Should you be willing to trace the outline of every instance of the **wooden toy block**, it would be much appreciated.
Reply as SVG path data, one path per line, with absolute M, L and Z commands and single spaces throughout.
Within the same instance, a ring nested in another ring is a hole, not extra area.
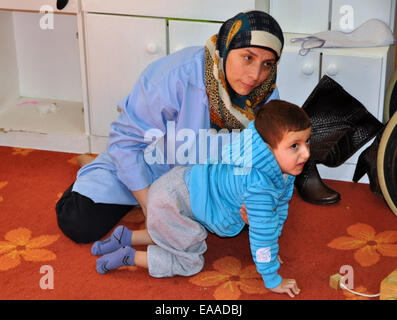
M 339 290 L 340 288 L 340 280 L 342 277 L 342 275 L 338 274 L 338 273 L 331 276 L 330 277 L 329 283 L 330 287 L 336 290 Z
M 392 273 L 385 278 L 381 283 L 380 290 L 380 300 L 397 300 L 397 269 L 395 269 Z

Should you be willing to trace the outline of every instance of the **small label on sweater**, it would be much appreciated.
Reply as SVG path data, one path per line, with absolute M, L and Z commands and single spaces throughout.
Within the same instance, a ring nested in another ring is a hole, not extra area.
M 271 254 L 270 247 L 265 247 L 267 248 L 259 248 L 256 252 L 256 260 L 259 262 L 264 262 L 266 263 L 270 261 L 271 259 Z

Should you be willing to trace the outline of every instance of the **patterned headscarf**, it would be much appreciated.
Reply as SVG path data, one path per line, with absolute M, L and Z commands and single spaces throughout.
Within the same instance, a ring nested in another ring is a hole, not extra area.
M 227 56 L 230 50 L 247 47 L 257 47 L 266 49 L 274 53 L 278 62 L 283 48 L 284 42 L 282 31 L 276 20 L 265 12 L 255 10 L 240 13 L 225 22 L 222 26 L 218 34 L 211 37 L 207 42 L 205 46 L 205 85 L 210 107 L 210 117 L 211 127 L 218 130 L 224 128 L 229 130 L 236 129 L 243 129 L 247 126 L 249 122 L 255 118 L 255 113 L 260 107 L 270 96 L 276 86 L 276 79 L 277 67 L 274 65 L 268 78 L 259 86 L 253 89 L 248 95 L 244 96 L 239 95 L 230 87 L 225 76 L 225 68 Z

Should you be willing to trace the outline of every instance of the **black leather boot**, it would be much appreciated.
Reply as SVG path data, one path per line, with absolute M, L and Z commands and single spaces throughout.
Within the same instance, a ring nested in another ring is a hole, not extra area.
M 297 176 L 295 181 L 295 185 L 299 194 L 303 200 L 310 203 L 319 205 L 324 204 L 332 204 L 337 203 L 340 199 L 340 194 L 334 190 L 328 187 L 322 180 L 318 172 L 317 167 L 315 161 L 309 160 L 306 164 L 301 174 Z
M 375 139 L 372 144 L 361 153 L 358 159 L 354 175 L 352 181 L 357 182 L 367 173 L 370 183 L 370 190 L 380 197 L 383 198 L 382 192 L 379 183 L 377 169 L 377 158 L 379 146 L 380 141 L 384 130 L 382 129 L 377 135 Z
M 312 127 L 310 164 L 308 163 L 301 175 L 297 176 L 295 181 L 295 185 L 299 193 L 305 201 L 317 204 L 330 204 L 338 202 L 341 198 L 339 193 L 328 187 L 321 179 L 315 164 L 322 164 L 331 167 L 336 167 L 342 164 L 382 129 L 383 125 L 371 114 L 366 109 L 361 103 L 347 92 L 335 81 L 327 76 L 324 76 L 308 98 L 302 107 L 310 117 Z
M 57 0 L 57 9 L 60 10 L 64 9 L 68 3 L 68 0 Z

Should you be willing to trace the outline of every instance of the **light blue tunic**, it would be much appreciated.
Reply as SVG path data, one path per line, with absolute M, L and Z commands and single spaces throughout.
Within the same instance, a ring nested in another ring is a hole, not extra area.
M 122 111 L 118 119 L 111 124 L 107 150 L 101 154 L 91 163 L 81 168 L 72 189 L 98 203 L 136 205 L 137 203 L 131 192 L 150 186 L 154 181 L 176 165 L 190 165 L 206 162 L 199 159 L 205 157 L 220 158 L 222 143 L 212 151 L 208 148 L 201 149 L 198 137 L 201 129 L 210 129 L 209 104 L 204 82 L 204 46 L 187 48 L 162 58 L 152 63 L 144 70 L 130 94 L 120 101 L 118 105 Z M 269 99 L 280 99 L 277 88 Z M 146 148 L 150 145 L 157 148 L 155 153 L 149 153 Z M 147 161 L 147 156 L 152 154 L 149 160 L 157 157 L 155 161 Z M 163 149 L 163 155 L 158 151 Z

